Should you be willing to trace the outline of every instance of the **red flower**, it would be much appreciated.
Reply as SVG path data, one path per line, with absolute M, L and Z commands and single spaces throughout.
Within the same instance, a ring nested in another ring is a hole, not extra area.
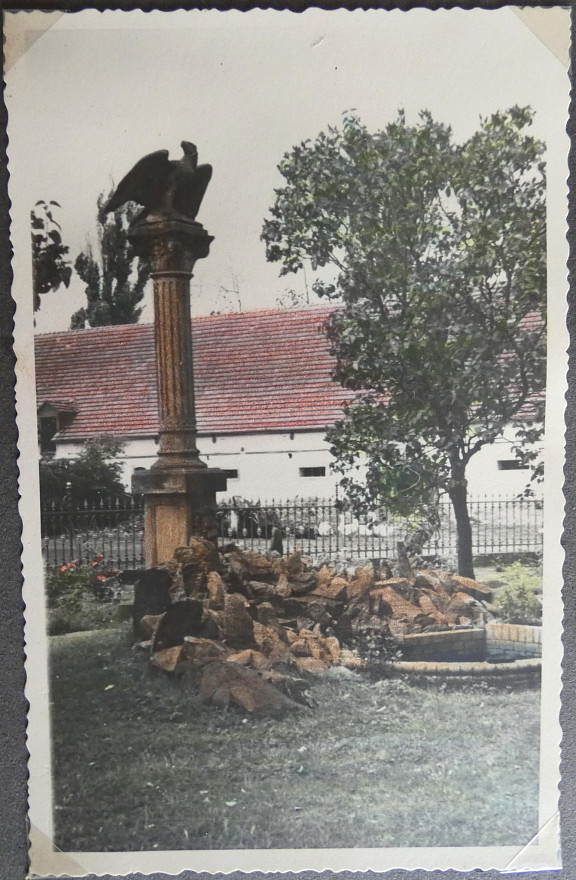
M 70 562 L 63 564 L 60 568 L 60 572 L 62 573 L 67 571 L 76 567 L 76 562 Z

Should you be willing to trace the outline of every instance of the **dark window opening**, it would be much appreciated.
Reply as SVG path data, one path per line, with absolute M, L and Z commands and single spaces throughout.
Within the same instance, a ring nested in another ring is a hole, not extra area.
M 326 474 L 326 468 L 323 466 L 318 466 L 316 467 L 306 467 L 300 468 L 300 477 L 324 477 Z
M 58 421 L 56 416 L 44 416 L 39 421 L 39 432 L 40 448 L 41 454 L 54 454 L 56 451 L 56 443 L 54 438 L 58 430 Z
M 527 470 L 528 466 L 524 464 L 520 461 L 516 459 L 510 459 L 506 460 L 498 460 L 498 470 Z
M 238 479 L 239 475 L 238 470 L 236 469 L 226 469 L 224 470 L 225 476 L 229 479 Z

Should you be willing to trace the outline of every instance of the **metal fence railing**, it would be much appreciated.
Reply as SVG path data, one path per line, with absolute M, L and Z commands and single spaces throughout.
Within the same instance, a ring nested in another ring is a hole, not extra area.
M 357 517 L 337 499 L 297 499 L 289 501 L 251 502 L 235 498 L 218 505 L 217 526 L 220 546 L 233 542 L 246 549 L 268 550 L 275 533 L 282 539 L 282 551 L 287 554 L 297 548 L 314 557 L 350 559 L 394 558 L 399 541 L 410 541 L 414 526 L 401 519 L 379 512 Z M 68 500 L 43 506 L 41 513 L 45 563 L 50 570 L 70 561 L 89 564 L 100 552 L 109 566 L 119 569 L 136 569 L 144 566 L 143 547 L 143 503 L 140 496 L 128 496 L 118 499 L 74 504 Z M 543 541 L 543 509 L 541 501 L 536 499 L 487 497 L 471 499 L 468 504 L 472 525 L 474 555 L 540 553 Z M 456 555 L 456 527 L 450 502 L 442 500 L 439 504 L 440 527 L 423 545 L 421 553 L 424 557 L 451 557 Z
M 47 568 L 51 570 L 71 561 L 87 565 L 101 553 L 107 565 L 119 570 L 144 568 L 143 545 L 144 510 L 142 497 L 127 495 L 119 498 L 106 498 L 92 499 L 79 502 L 64 498 L 41 506 L 41 522 L 44 560 Z

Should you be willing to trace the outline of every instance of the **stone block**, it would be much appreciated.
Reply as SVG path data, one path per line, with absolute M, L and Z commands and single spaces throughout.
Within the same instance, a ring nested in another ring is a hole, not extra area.
M 139 636 L 139 622 L 145 615 L 159 615 L 167 611 L 171 604 L 170 589 L 172 582 L 171 574 L 166 569 L 150 569 L 141 573 L 134 586 L 133 620 L 135 635 Z
M 196 600 L 184 600 L 172 604 L 162 617 L 156 629 L 152 648 L 153 652 L 183 644 L 186 636 L 196 636 L 200 634 L 201 630 L 203 611 L 203 606 L 201 602 Z
M 145 496 L 144 536 L 144 548 L 146 564 L 152 566 L 171 558 L 176 547 L 188 545 L 193 534 L 202 530 L 199 526 L 200 521 L 206 529 L 216 507 L 216 492 L 226 489 L 226 478 L 224 472 L 218 469 L 202 468 L 183 468 L 156 467 L 146 471 L 138 472 L 133 476 L 132 487 L 134 492 Z

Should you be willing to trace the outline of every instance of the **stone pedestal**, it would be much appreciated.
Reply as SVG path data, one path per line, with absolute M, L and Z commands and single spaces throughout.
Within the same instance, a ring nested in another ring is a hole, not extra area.
M 215 540 L 216 491 L 226 491 L 226 478 L 223 470 L 206 468 L 195 471 L 191 469 L 162 468 L 155 465 L 152 469 L 134 474 L 132 480 L 132 491 L 145 496 L 144 536 L 144 553 L 146 566 L 150 567 L 171 558 L 176 548 L 187 545 L 193 535 Z
M 132 491 L 145 497 L 145 516 L 144 537 L 146 566 L 150 567 L 171 557 L 176 547 L 188 544 L 192 534 L 215 538 L 214 519 L 217 491 L 226 491 L 226 478 L 223 471 L 208 468 L 200 459 L 196 443 L 197 430 L 195 414 L 193 359 L 189 296 L 189 285 L 196 260 L 207 256 L 212 239 L 200 224 L 173 211 L 148 215 L 134 224 L 130 232 L 130 239 L 138 254 L 150 260 L 154 287 L 155 339 L 159 426 L 159 451 L 157 460 L 149 471 L 138 472 L 132 478 Z

